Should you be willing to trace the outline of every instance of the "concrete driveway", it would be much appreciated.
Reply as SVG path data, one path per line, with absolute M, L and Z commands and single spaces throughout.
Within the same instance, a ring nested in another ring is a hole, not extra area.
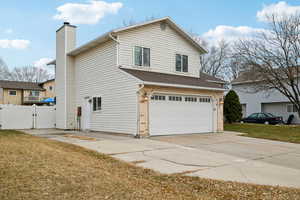
M 268 185 L 276 185 L 294 187 L 300 187 L 300 144 L 294 144 L 239 136 L 235 133 L 227 132 L 223 134 L 201 134 L 153 137 L 148 139 L 135 139 L 129 136 L 94 132 L 85 133 L 81 132 L 69 132 L 54 130 L 27 130 L 28 133 L 60 141 L 74 144 L 103 153 L 108 154 L 118 159 L 143 167 L 152 169 L 166 174 L 178 173 L 190 176 L 197 176 L 207 178 Z

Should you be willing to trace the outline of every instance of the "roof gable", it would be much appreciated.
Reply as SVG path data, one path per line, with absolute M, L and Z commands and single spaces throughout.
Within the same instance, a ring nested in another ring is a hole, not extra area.
M 115 34 L 132 29 L 134 29 L 138 28 L 152 24 L 159 22 L 165 22 L 179 34 L 189 42 L 197 49 L 202 53 L 206 53 L 207 51 L 197 42 L 187 33 L 180 27 L 169 17 L 165 17 L 163 18 L 157 19 L 129 26 L 112 30 L 113 31 L 108 32 L 93 40 L 69 52 L 68 55 L 73 56 L 75 56 L 87 50 L 96 46 L 109 40 L 112 40 L 114 34 Z

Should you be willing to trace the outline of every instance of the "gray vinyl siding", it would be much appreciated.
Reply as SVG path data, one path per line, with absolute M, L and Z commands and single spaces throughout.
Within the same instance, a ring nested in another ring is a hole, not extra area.
M 84 98 L 87 97 L 91 98 L 94 96 L 98 96 L 102 97 L 102 110 L 100 111 L 92 112 L 91 117 L 90 129 L 94 131 L 100 131 L 132 134 L 136 134 L 137 128 L 137 98 L 138 82 L 132 77 L 120 70 L 117 65 L 117 47 L 116 43 L 112 41 L 109 41 L 94 48 L 75 57 L 76 100 L 76 106 L 84 106 Z
M 289 99 L 280 93 L 276 90 L 275 90 L 268 92 L 263 91 L 257 92 L 247 92 L 253 90 L 253 86 L 250 84 L 241 84 L 239 85 L 233 85 L 232 88 L 238 95 L 240 99 L 241 104 L 245 104 L 246 106 L 246 116 L 248 116 L 253 113 L 265 111 L 267 108 L 269 113 L 275 114 L 279 114 L 285 118 L 285 121 L 289 115 L 293 113 L 287 113 L 286 105 L 289 100 Z M 294 113 L 295 117 L 296 115 L 295 122 L 296 123 L 300 123 L 299 116 L 296 116 L 297 114 L 298 113 Z M 274 109 L 274 111 L 271 110 Z
M 160 23 L 155 23 L 146 26 L 118 33 L 118 39 L 120 42 L 120 56 L 119 60 L 121 65 L 124 67 L 134 67 L 134 46 L 139 46 L 147 48 L 150 48 L 150 67 L 136 67 L 139 68 L 159 72 L 176 74 L 199 77 L 200 63 L 200 52 L 189 42 L 174 30 L 168 26 L 165 30 L 161 30 Z M 176 72 L 175 67 L 175 54 L 179 54 L 188 55 L 189 67 L 188 73 L 181 73 Z

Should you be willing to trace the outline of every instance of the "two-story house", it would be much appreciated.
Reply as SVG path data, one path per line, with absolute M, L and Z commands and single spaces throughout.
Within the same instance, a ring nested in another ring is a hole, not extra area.
M 54 86 L 55 82 L 54 79 L 41 83 L 26 82 L 18 81 L 14 81 L 0 80 L 0 104 L 26 105 L 39 104 L 43 104 L 42 100 L 49 98 L 53 98 L 55 95 L 54 90 Z
M 56 64 L 56 122 L 57 128 L 66 129 L 80 128 L 89 130 L 129 134 L 140 136 L 214 132 L 223 131 L 223 81 L 205 74 L 200 74 L 200 55 L 206 52 L 197 42 L 170 19 L 166 17 L 127 27 L 113 30 L 81 46 L 76 47 L 76 27 L 66 23 L 56 31 L 56 61 L 49 64 Z
M 296 108 L 293 104 L 291 104 L 288 98 L 275 89 L 267 91 L 259 90 L 255 90 L 258 84 L 261 84 L 261 80 L 257 80 L 258 75 L 252 71 L 245 71 L 240 73 L 240 75 L 236 79 L 232 81 L 232 88 L 239 96 L 243 111 L 243 117 L 249 116 L 250 114 L 262 112 L 270 113 L 274 115 L 283 117 L 283 121 L 287 121 L 290 115 L 294 115 L 293 123 L 300 124 L 300 119 L 297 113 Z

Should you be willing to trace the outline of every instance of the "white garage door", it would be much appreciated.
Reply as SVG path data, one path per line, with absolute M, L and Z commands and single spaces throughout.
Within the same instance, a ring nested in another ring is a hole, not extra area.
M 182 134 L 201 133 L 205 133 L 212 132 L 213 128 L 213 112 L 212 101 L 210 97 L 190 96 L 166 95 L 160 94 L 156 94 L 151 97 L 149 108 L 149 123 L 150 135 L 163 135 Z

